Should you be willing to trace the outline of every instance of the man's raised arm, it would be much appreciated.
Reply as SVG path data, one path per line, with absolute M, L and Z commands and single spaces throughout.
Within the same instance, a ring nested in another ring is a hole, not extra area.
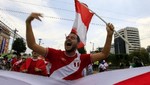
M 112 24 L 108 23 L 106 26 L 107 34 L 106 40 L 103 50 L 99 53 L 97 53 L 91 54 L 91 60 L 92 62 L 99 61 L 103 59 L 107 58 L 110 52 L 111 45 L 113 33 L 114 31 L 114 26 Z
M 43 16 L 39 13 L 31 13 L 30 15 L 26 20 L 26 38 L 28 47 L 33 50 L 33 51 L 38 53 L 39 54 L 43 56 L 46 54 L 46 48 L 45 48 L 41 46 L 36 43 L 32 28 L 31 22 L 35 19 L 39 20 L 40 21 L 42 20 L 38 17 L 42 17 Z

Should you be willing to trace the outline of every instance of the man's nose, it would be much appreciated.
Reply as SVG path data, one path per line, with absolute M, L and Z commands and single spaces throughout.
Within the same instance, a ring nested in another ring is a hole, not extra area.
M 68 40 L 71 40 L 73 38 L 69 37 L 68 36 Z

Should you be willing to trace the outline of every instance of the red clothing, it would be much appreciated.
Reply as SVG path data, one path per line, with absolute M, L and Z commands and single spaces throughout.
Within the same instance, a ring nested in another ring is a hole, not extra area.
M 47 73 L 46 66 L 44 60 L 40 59 L 37 59 L 27 58 L 24 64 L 22 65 L 21 70 L 21 71 L 26 70 L 28 71 L 26 73 L 32 74 L 39 75 L 47 76 L 48 74 Z M 42 71 L 36 71 L 36 68 L 40 69 Z
M 77 54 L 73 57 L 69 57 L 64 54 L 64 51 L 52 49 L 53 48 L 48 48 L 48 52 L 46 56 L 45 56 L 49 61 L 51 63 L 50 76 L 51 77 L 58 79 L 72 80 L 77 79 L 83 77 L 82 73 L 83 69 L 91 63 L 90 54 L 80 54 L 82 55 L 75 53 Z
M 13 59 L 12 57 L 11 66 L 13 66 L 16 61 L 17 63 L 17 58 L 15 56 Z
M 13 71 L 20 72 L 20 67 L 25 63 L 21 60 L 23 59 L 16 61 L 13 65 L 11 69 Z

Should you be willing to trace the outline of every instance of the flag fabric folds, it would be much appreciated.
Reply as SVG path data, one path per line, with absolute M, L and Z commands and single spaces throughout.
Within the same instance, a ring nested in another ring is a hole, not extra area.
M 148 73 L 144 73 L 140 75 L 135 76 L 125 80 L 123 80 L 113 85 L 149 85 L 150 83 L 149 78 L 150 80 L 150 72 L 146 72 Z
M 84 46 L 86 43 L 86 36 L 90 22 L 94 13 L 90 12 L 90 11 L 87 6 L 86 4 L 82 3 L 81 3 L 77 0 L 75 0 L 75 5 L 76 15 L 72 30 L 70 31 L 76 34 L 80 37 L 80 42 L 78 46 L 78 48 L 80 48 L 84 47 Z
M 102 72 L 92 75 L 88 76 L 75 80 L 70 81 L 64 80 L 59 80 L 49 77 L 49 78 L 47 77 L 34 75 L 22 73 L 20 72 L 8 71 L 0 70 L 0 85 L 17 85 L 15 84 L 22 85 L 150 85 L 150 70 L 150 66 L 144 66 L 146 67 L 142 67 L 136 68 L 115 70 Z

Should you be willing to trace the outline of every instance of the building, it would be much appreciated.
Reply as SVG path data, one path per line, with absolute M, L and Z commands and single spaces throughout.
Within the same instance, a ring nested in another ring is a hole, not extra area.
M 133 45 L 133 47 L 130 47 L 127 43 L 126 44 L 124 40 L 119 37 L 115 32 L 114 36 L 114 40 L 115 54 L 123 54 L 121 53 L 126 54 L 131 54 L 129 53 L 135 50 L 140 48 L 141 47 L 140 42 L 139 32 L 137 28 L 131 27 L 127 27 L 125 28 L 120 30 L 117 32 L 125 38 L 125 39 L 129 41 L 129 43 Z
M 10 37 L 11 32 L 10 34 L 10 32 L 7 28 L 7 26 L 6 26 L 2 23 L 0 21 L 0 54 L 7 53 L 8 53 L 8 49 Z
M 111 47 L 110 52 L 111 54 L 115 54 L 114 44 L 112 44 Z

